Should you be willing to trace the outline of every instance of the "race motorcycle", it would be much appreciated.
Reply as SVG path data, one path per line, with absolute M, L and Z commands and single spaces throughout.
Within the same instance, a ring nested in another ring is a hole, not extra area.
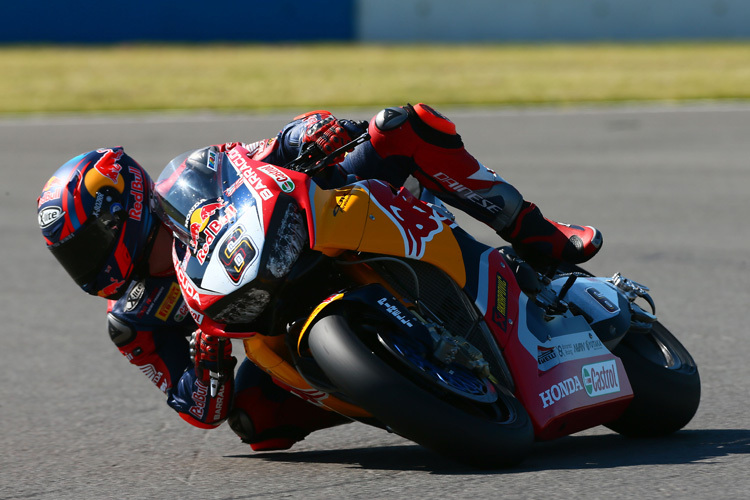
M 675 432 L 687 424 L 696 412 L 701 395 L 697 365 L 684 347 L 657 319 L 648 288 L 618 274 L 611 278 L 596 277 L 577 266 L 563 265 L 538 272 L 508 247 L 495 248 L 481 243 L 461 229 L 443 205 L 426 190 L 420 197 L 377 180 L 365 180 L 334 189 L 321 189 L 312 176 L 324 175 L 330 159 L 368 139 L 366 134 L 324 158 L 307 153 L 283 168 L 253 160 L 241 146 L 224 153 L 212 148 L 184 154 L 171 162 L 156 183 L 157 209 L 174 233 L 173 260 L 182 292 L 196 322 L 204 332 L 227 339 L 242 339 L 247 357 L 289 391 L 321 407 L 357 421 L 393 432 L 453 459 L 485 469 L 518 464 L 530 451 L 534 440 L 549 440 L 601 425 L 628 436 L 655 436 Z M 212 392 L 221 381 L 212 373 Z

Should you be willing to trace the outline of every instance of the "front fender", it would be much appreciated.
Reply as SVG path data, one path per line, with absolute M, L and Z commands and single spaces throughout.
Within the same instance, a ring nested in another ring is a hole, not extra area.
M 297 341 L 297 353 L 301 355 L 307 349 L 307 337 L 316 320 L 326 315 L 323 311 L 328 312 L 333 306 L 339 314 L 343 310 L 349 309 L 356 319 L 362 318 L 367 313 L 376 314 L 383 320 L 429 346 L 431 345 L 431 336 L 424 324 L 406 307 L 380 284 L 376 283 L 371 283 L 330 296 L 318 305 L 310 315 L 301 329 Z

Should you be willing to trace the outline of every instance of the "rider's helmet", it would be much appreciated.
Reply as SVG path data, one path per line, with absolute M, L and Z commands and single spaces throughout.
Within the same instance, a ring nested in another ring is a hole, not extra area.
M 80 287 L 89 294 L 115 299 L 123 296 L 129 282 L 143 271 L 159 221 L 148 206 L 153 186 L 152 180 L 141 166 L 124 152 L 122 147 L 95 150 L 73 158 L 60 167 L 45 185 L 38 201 L 38 221 L 48 248 Z

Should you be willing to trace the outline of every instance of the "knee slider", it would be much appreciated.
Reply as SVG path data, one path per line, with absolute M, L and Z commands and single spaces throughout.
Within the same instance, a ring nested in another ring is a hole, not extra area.
M 233 408 L 230 412 L 227 421 L 231 429 L 243 442 L 248 443 L 252 442 L 256 436 L 255 428 L 249 416 L 244 410 L 237 408 Z
M 412 107 L 414 114 L 426 125 L 438 132 L 452 136 L 457 135 L 455 124 L 442 114 L 437 111 L 432 107 L 422 103 L 420 103 Z
M 111 339 L 118 348 L 122 347 L 133 341 L 137 337 L 137 332 L 130 326 L 110 313 L 108 316 L 108 332 Z
M 456 132 L 455 124 L 431 107 L 421 103 L 414 106 L 408 106 L 408 111 L 411 125 L 415 133 L 424 141 L 432 145 L 448 149 L 458 149 L 463 148 L 463 143 L 461 137 Z

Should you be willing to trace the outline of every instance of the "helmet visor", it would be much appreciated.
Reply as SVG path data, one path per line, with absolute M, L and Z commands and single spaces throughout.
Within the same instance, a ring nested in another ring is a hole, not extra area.
M 122 228 L 122 216 L 117 212 L 113 214 L 107 214 L 86 223 L 69 238 L 49 248 L 52 253 L 76 283 L 88 293 L 95 294 L 99 291 L 91 289 L 96 283 L 98 278 L 116 243 Z

